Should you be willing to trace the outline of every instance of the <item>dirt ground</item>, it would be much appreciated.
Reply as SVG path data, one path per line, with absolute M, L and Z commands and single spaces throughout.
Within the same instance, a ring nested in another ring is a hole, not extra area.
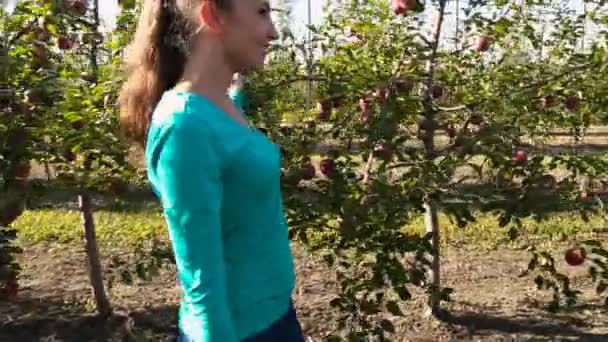
M 424 297 L 417 297 L 403 306 L 404 318 L 394 319 L 398 337 L 392 341 L 608 341 L 608 309 L 585 300 L 593 297 L 593 290 L 583 276 L 584 268 L 563 270 L 574 277 L 577 288 L 582 289 L 584 294 L 579 305 L 565 314 L 549 314 L 540 308 L 547 295 L 536 292 L 532 280 L 527 277 L 516 277 L 528 261 L 526 253 L 507 249 L 491 251 L 467 251 L 453 247 L 445 253 L 443 260 L 444 279 L 447 285 L 455 289 L 452 302 L 447 305 L 450 315 L 441 321 L 425 316 Z M 116 315 L 105 322 L 95 318 L 82 254 L 35 245 L 27 248 L 21 261 L 24 271 L 22 278 L 23 290 L 15 300 L 0 303 L 0 341 L 22 342 L 37 341 L 169 341 L 175 340 L 177 303 L 178 297 L 174 273 L 168 269 L 150 283 L 130 286 L 118 285 L 109 290 Z M 337 314 L 328 304 L 337 291 L 335 279 L 332 271 L 310 256 L 304 257 L 299 248 L 294 247 L 298 278 L 295 301 L 308 342 L 321 341 L 329 333 L 334 333 Z

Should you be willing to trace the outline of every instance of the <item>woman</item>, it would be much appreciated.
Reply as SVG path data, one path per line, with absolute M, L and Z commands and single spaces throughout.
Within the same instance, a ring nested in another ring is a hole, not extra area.
M 145 0 L 133 43 L 128 52 L 128 76 L 121 93 L 121 122 L 127 134 L 144 147 L 148 177 L 163 206 L 176 259 L 178 274 L 182 289 L 182 300 L 179 312 L 180 340 L 202 342 L 289 342 L 304 341 L 291 300 L 295 275 L 280 191 L 280 149 L 249 124 L 228 93 L 232 75 L 243 70 L 263 67 L 268 45 L 277 35 L 270 16 L 270 6 L 266 0 Z

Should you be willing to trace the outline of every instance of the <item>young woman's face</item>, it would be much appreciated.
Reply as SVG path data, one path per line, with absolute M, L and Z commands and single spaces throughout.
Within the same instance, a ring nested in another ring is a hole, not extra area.
M 224 49 L 227 58 L 233 66 L 239 70 L 243 70 L 263 67 L 266 55 L 267 55 L 270 42 L 277 39 L 277 32 L 271 18 L 271 9 L 268 0 L 231 0 L 231 10 L 218 15 L 221 39 Z

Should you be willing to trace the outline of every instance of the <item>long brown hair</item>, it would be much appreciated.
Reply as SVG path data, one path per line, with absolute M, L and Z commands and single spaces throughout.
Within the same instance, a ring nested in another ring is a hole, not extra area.
M 182 76 L 187 58 L 191 48 L 191 38 L 196 33 L 199 24 L 194 16 L 202 1 L 213 1 L 219 9 L 228 10 L 230 6 L 230 0 L 145 0 L 143 6 L 134 37 L 127 50 L 126 66 L 127 78 L 121 90 L 119 97 L 121 125 L 127 137 L 144 148 L 153 111 L 165 91 L 174 87 Z

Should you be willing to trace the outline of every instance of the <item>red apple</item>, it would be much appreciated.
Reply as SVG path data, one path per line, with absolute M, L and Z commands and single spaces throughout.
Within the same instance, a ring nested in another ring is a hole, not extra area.
M 391 9 L 395 15 L 403 15 L 407 13 L 409 11 L 415 9 L 417 5 L 417 1 L 415 0 L 391 0 Z
M 326 159 L 321 160 L 320 165 L 320 172 L 327 176 L 331 174 L 334 170 L 335 166 L 335 164 L 334 160 L 330 158 L 326 158 Z
M 477 38 L 475 46 L 478 51 L 480 52 L 484 52 L 488 50 L 490 45 L 490 39 L 488 36 L 484 35 L 482 35 Z
M 574 247 L 569 249 L 568 249 L 565 254 L 565 259 L 567 263 L 571 266 L 578 266 L 584 263 L 584 262 L 586 258 L 586 252 L 584 248 L 580 247 Z
M 578 97 L 575 95 L 569 95 L 568 97 L 567 95 L 565 102 L 565 107 L 570 111 L 575 111 L 578 105 Z
M 513 161 L 518 164 L 526 164 L 528 159 L 528 155 L 526 151 L 522 150 L 518 150 L 513 154 L 512 159 Z
M 442 87 L 438 85 L 433 85 L 431 88 L 431 94 L 432 98 L 436 99 L 442 97 L 444 92 Z
M 582 200 L 586 200 L 590 198 L 591 197 L 597 196 L 598 193 L 595 191 L 585 191 L 581 193 L 581 198 Z
M 57 45 L 59 49 L 64 50 L 68 50 L 72 48 L 73 46 L 73 42 L 70 38 L 64 37 L 59 37 L 58 40 Z

